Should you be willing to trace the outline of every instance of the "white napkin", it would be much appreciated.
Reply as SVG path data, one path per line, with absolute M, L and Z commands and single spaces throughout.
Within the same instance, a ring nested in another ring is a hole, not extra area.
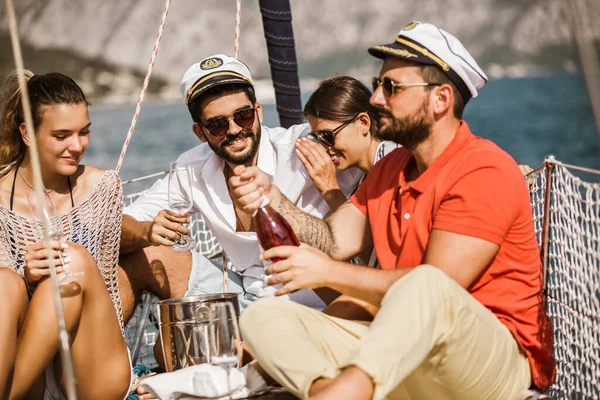
M 229 373 L 229 384 L 232 392 L 228 391 L 227 380 L 227 371 L 223 368 L 204 363 L 199 365 L 181 369 L 170 373 L 159 374 L 143 380 L 140 384 L 144 389 L 158 397 L 162 400 L 171 400 L 191 398 L 220 399 L 225 398 L 230 395 L 232 399 L 238 399 L 246 397 L 250 395 L 250 390 L 245 388 L 246 380 L 244 374 L 238 368 L 232 368 Z
M 267 285 L 266 282 L 272 275 L 268 275 L 262 274 L 260 278 L 248 277 L 244 276 L 244 287 L 245 291 L 258 297 L 274 297 L 276 290 L 282 287 L 282 284 L 278 284 L 271 286 Z M 291 300 L 307 306 L 321 311 L 325 308 L 325 304 L 315 292 L 311 290 L 304 289 L 292 293 L 276 297 L 285 300 Z
M 266 284 L 266 279 L 263 275 L 260 279 L 254 280 L 249 286 L 245 286 L 246 292 L 250 293 L 260 298 L 263 297 L 273 297 L 276 291 L 281 285 L 270 286 Z M 285 295 L 281 298 L 289 299 L 289 295 Z
M 268 386 L 264 378 L 260 374 L 253 363 L 250 363 L 241 368 L 240 371 L 244 374 L 246 381 L 246 387 L 254 394 L 267 390 Z

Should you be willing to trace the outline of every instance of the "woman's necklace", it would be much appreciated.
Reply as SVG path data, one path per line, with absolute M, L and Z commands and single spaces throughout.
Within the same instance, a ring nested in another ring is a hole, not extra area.
M 21 178 L 23 181 L 29 188 L 34 189 L 34 186 L 29 183 L 22 174 L 20 170 L 19 169 L 18 173 Z M 57 192 L 54 190 L 50 189 L 46 189 L 46 191 L 51 192 Z M 67 182 L 66 178 L 65 181 L 62 183 L 66 183 Z M 60 187 L 63 185 L 59 186 Z

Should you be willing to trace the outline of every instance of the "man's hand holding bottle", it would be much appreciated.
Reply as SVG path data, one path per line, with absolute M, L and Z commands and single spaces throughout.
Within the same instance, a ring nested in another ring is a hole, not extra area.
M 239 209 L 249 214 L 252 214 L 259 209 L 262 203 L 262 198 L 264 194 L 270 199 L 270 203 L 273 208 L 277 208 L 283 196 L 277 187 L 271 183 L 270 177 L 257 166 L 247 167 L 240 165 L 233 169 L 233 176 L 229 179 L 230 195 L 233 201 Z
M 301 245 L 287 221 L 275 211 L 275 201 L 280 202 L 283 196 L 277 187 L 271 184 L 269 177 L 257 167 L 247 167 L 239 166 L 234 169 L 234 175 L 230 180 L 232 198 L 238 207 L 246 212 L 254 214 L 257 237 L 265 251 L 260 257 L 264 260 L 270 260 L 274 263 L 266 269 L 265 273 L 272 276 L 267 283 L 273 285 L 280 283 L 284 286 L 277 290 L 276 295 L 283 295 L 302 289 L 312 289 L 326 286 L 328 271 L 323 265 L 330 264 L 332 260 L 322 252 L 305 244 Z

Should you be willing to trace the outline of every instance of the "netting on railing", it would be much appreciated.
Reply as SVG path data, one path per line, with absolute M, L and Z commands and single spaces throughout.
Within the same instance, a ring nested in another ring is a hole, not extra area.
M 600 208 L 600 185 L 585 182 L 572 174 L 566 166 L 551 161 L 531 175 L 530 190 L 536 235 L 543 251 L 544 221 L 547 221 L 546 292 L 546 305 L 554 330 L 554 352 L 557 362 L 557 378 L 549 393 L 554 399 L 600 399 Z M 545 208 L 550 211 L 546 219 Z M 545 196 L 548 189 L 551 196 Z M 549 172 L 550 186 L 547 181 Z
M 533 219 L 537 242 L 541 247 L 542 239 L 543 220 L 546 189 L 546 175 L 547 177 L 546 167 L 542 166 L 527 176 L 527 182 L 529 186 L 530 200 L 533 213 Z

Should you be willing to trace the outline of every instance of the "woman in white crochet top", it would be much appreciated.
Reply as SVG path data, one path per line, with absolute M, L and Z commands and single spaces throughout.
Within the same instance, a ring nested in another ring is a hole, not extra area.
M 54 261 L 61 278 L 62 271 L 59 251 L 71 271 L 85 273 L 74 282 L 60 287 L 67 329 L 70 336 L 72 354 L 79 396 L 88 399 L 123 399 L 128 394 L 131 372 L 128 354 L 123 336 L 117 281 L 117 266 L 121 219 L 122 197 L 119 180 L 116 173 L 79 164 L 89 143 L 90 123 L 85 95 L 73 80 L 61 74 L 33 75 L 27 72 L 26 76 L 44 185 L 56 208 L 66 236 L 59 241 L 52 242 Z M 4 100 L 0 132 L 0 297 L 0 398 L 61 399 L 64 387 L 60 371 L 61 365 L 58 349 L 58 327 L 52 300 L 48 262 L 41 238 L 39 221 L 33 218 L 28 206 L 27 195 L 33 184 L 33 172 L 16 74 L 11 77 Z

